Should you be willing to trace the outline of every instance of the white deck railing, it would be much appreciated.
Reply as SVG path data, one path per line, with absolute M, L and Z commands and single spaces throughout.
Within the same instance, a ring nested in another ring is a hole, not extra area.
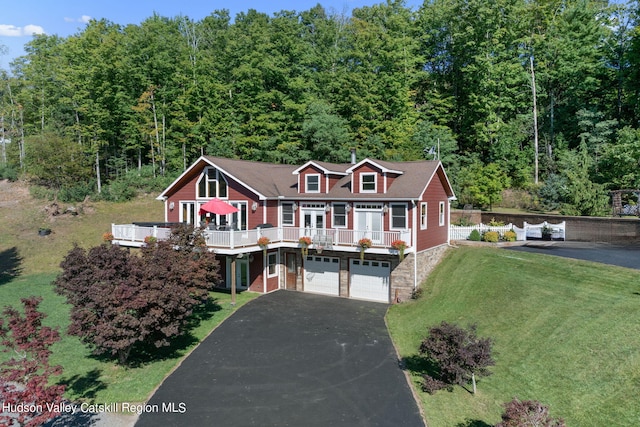
M 267 237 L 271 243 L 290 243 L 297 244 L 301 237 L 308 237 L 312 238 L 312 244 L 325 247 L 338 246 L 357 246 L 359 239 L 368 238 L 372 241 L 374 247 L 390 248 L 393 241 L 402 240 L 406 242 L 407 247 L 412 247 L 410 230 L 392 231 L 367 231 L 343 229 L 309 229 L 293 227 L 273 227 L 240 231 L 204 230 L 204 236 L 208 247 L 231 249 L 258 246 L 257 242 L 260 237 Z M 136 243 L 138 247 L 148 235 L 161 240 L 167 239 L 171 232 L 170 228 L 155 226 L 151 227 L 132 224 L 112 224 L 112 232 L 115 241 L 124 244 L 128 242 Z

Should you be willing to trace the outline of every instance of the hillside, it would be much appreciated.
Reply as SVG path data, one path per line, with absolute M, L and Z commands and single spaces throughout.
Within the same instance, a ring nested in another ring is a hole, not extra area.
M 5 180 L 0 182 L 0 263 L 6 263 L 8 258 L 19 257 L 22 274 L 50 273 L 57 270 L 59 263 L 76 242 L 85 247 L 97 245 L 102 242 L 102 233 L 111 230 L 111 223 L 129 223 L 133 221 L 163 221 L 162 203 L 156 200 L 154 194 L 143 195 L 131 202 L 123 203 L 94 202 L 90 200 L 76 204 L 59 203 L 56 210 L 52 206 L 52 202 L 33 198 L 26 184 L 21 182 L 9 182 Z M 39 228 L 49 228 L 53 231 L 47 236 L 39 236 L 38 232 Z M 69 207 L 78 214 L 65 213 Z M 60 213 L 53 215 L 54 210 Z
M 391 307 L 387 317 L 390 331 L 400 353 L 410 367 L 419 365 L 415 357 L 428 329 L 444 320 L 464 326 L 477 323 L 479 336 L 493 338 L 496 364 L 492 375 L 478 382 L 478 393 L 474 396 L 458 386 L 452 392 L 440 391 L 433 395 L 419 392 L 430 427 L 493 425 L 499 420 L 503 404 L 515 397 L 538 400 L 550 406 L 552 416 L 564 418 L 568 426 L 637 425 L 640 415 L 637 396 L 640 391 L 640 324 L 638 320 L 638 286 L 636 270 L 544 255 L 507 252 L 501 249 L 464 247 L 452 250 L 423 285 L 423 296 L 419 300 Z M 412 372 L 413 378 L 419 388 L 419 372 Z

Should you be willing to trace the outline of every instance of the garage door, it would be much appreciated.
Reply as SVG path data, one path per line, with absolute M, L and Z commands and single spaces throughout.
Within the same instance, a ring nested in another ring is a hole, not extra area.
M 309 292 L 339 296 L 339 272 L 340 266 L 338 258 L 317 256 L 309 256 L 305 258 L 304 269 L 305 269 L 304 278 L 304 291 Z
M 388 303 L 390 299 L 390 263 L 383 261 L 361 260 L 357 259 L 350 262 L 350 297 L 353 298 L 370 300 Z

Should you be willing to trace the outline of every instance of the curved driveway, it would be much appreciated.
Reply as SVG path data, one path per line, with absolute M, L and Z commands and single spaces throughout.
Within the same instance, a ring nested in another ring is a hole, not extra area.
M 388 305 L 288 291 L 278 291 L 260 297 L 246 304 L 210 334 L 160 387 L 149 402 L 149 409 L 158 408 L 158 412 L 148 412 L 141 415 L 136 426 L 324 426 L 425 426 L 404 374 L 400 367 L 383 319 Z

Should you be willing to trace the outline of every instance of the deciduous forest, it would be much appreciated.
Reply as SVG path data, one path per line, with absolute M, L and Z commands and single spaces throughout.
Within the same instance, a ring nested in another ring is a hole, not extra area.
M 447 169 L 460 203 L 486 206 L 496 202 L 485 195 L 508 187 L 526 195 L 526 207 L 580 215 L 608 215 L 610 190 L 640 187 L 640 35 L 637 0 L 625 4 L 596 0 L 426 0 L 419 9 L 411 9 L 401 0 L 388 1 L 353 10 L 350 16 L 326 10 L 320 5 L 306 11 L 282 11 L 271 16 L 250 9 L 231 18 L 227 10 L 216 10 L 198 22 L 186 16 L 151 16 L 136 26 L 95 19 L 73 36 L 38 35 L 25 45 L 26 55 L 13 61 L 9 70 L 0 70 L 0 169 L 4 176 L 24 176 L 54 190 L 83 185 L 98 195 L 131 172 L 174 177 L 202 154 L 284 163 L 299 163 L 312 159 L 334 162 L 348 162 L 350 146 L 357 148 L 358 156 L 392 160 L 440 159 Z

